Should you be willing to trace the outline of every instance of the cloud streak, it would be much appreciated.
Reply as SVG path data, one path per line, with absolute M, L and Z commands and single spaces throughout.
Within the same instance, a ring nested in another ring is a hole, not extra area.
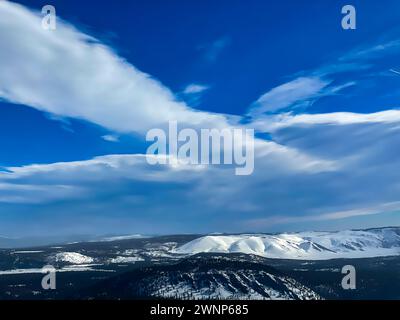
M 280 129 L 297 126 L 329 125 L 341 125 L 364 124 L 371 124 L 376 123 L 387 124 L 400 123 L 400 110 L 387 110 L 379 112 L 366 114 L 347 112 L 340 112 L 316 114 L 296 114 L 288 113 L 271 116 L 260 117 L 250 125 L 260 131 L 273 132 Z
M 301 77 L 276 87 L 261 96 L 253 105 L 250 110 L 249 115 L 255 117 L 266 112 L 273 112 L 293 106 L 297 103 L 316 98 L 323 88 L 324 88 L 331 82 L 315 77 Z

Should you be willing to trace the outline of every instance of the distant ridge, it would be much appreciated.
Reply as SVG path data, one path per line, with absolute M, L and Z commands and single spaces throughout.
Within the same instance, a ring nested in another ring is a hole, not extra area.
M 206 252 L 221 253 L 238 253 L 253 254 L 269 258 L 319 260 L 338 258 L 361 258 L 383 256 L 400 255 L 400 227 L 384 227 L 382 228 L 374 228 L 363 230 L 351 230 L 331 232 L 318 232 L 314 231 L 308 232 L 290 233 L 274 234 L 276 235 L 260 234 L 222 235 L 208 235 L 191 241 L 181 246 L 175 250 L 176 253 L 187 254 L 194 254 Z

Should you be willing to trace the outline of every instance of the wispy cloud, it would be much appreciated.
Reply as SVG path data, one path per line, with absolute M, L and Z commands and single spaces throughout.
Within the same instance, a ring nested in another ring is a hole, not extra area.
M 330 84 L 334 81 L 325 78 L 313 76 L 315 77 L 300 77 L 271 89 L 261 96 L 257 101 L 253 103 L 249 110 L 248 115 L 253 118 L 256 118 L 266 113 L 272 113 L 292 110 L 301 107 L 305 109 L 317 100 L 323 97 L 337 94 L 342 90 L 357 84 L 353 81 L 346 82 L 334 86 Z
M 199 46 L 199 49 L 203 50 L 205 59 L 210 62 L 215 62 L 225 48 L 230 45 L 231 41 L 231 38 L 227 36 L 224 36 L 208 44 L 206 44 Z
M 395 69 L 390 69 L 389 71 L 395 74 L 400 75 L 400 71 L 394 70 Z
M 200 104 L 202 96 L 210 87 L 207 85 L 195 83 L 194 83 L 187 85 L 184 89 L 181 94 L 181 96 L 188 104 L 192 106 L 196 106 Z
M 375 74 L 368 71 L 373 67 L 372 60 L 400 51 L 400 40 L 396 39 L 374 45 L 360 47 L 338 57 L 328 64 L 323 65 L 312 70 L 302 71 L 294 75 L 294 79 L 279 85 L 271 89 L 259 97 L 251 106 L 249 110 L 248 115 L 254 119 L 261 118 L 267 113 L 278 113 L 296 111 L 305 112 L 307 108 L 317 101 L 322 97 L 339 94 L 344 89 L 357 85 L 359 78 L 363 78 L 367 75 L 371 77 Z M 389 70 L 396 75 L 400 73 L 394 69 Z M 347 73 L 346 77 L 342 76 Z M 350 78 L 350 80 L 343 80 Z
M 194 110 L 182 102 L 178 102 L 173 93 L 167 88 L 149 75 L 139 70 L 114 53 L 111 49 L 90 36 L 79 31 L 69 24 L 59 19 L 56 30 L 50 32 L 42 28 L 39 14 L 17 4 L 6 1 L 0 1 L 0 36 L 2 40 L 0 54 L 0 97 L 9 101 L 22 104 L 63 117 L 81 118 L 115 131 L 143 133 L 147 130 L 173 119 L 189 125 L 201 123 L 216 126 L 226 125 L 226 119 L 222 116 Z
M 106 141 L 111 142 L 118 142 L 119 140 L 119 136 L 115 135 L 109 134 L 107 135 L 103 135 L 101 138 Z
M 209 86 L 201 84 L 194 83 L 192 84 L 187 85 L 183 91 L 183 93 L 187 95 L 198 94 L 203 92 L 209 89 Z
M 359 60 L 368 60 L 378 58 L 390 54 L 397 54 L 400 50 L 400 39 L 393 39 L 395 40 L 383 41 L 378 44 L 367 46 L 357 48 L 346 54 L 345 54 L 339 58 L 339 61 Z
M 310 215 L 300 216 L 271 216 L 267 218 L 263 219 L 255 219 L 246 221 L 245 223 L 248 227 L 255 228 L 265 227 L 273 225 L 288 224 L 303 222 L 327 221 L 350 218 L 355 217 L 373 215 L 380 214 L 388 212 L 393 212 L 400 211 L 400 202 L 398 201 L 386 203 L 378 204 L 373 206 L 356 209 L 333 212 Z
M 273 132 L 280 129 L 297 126 L 328 125 L 348 125 L 357 124 L 380 123 L 385 123 L 387 124 L 400 122 L 400 110 L 386 110 L 379 112 L 366 114 L 347 112 L 340 112 L 316 114 L 299 114 L 295 115 L 290 113 L 280 114 L 278 115 L 261 117 L 251 124 L 255 128 L 260 131 Z
M 265 93 L 251 106 L 249 113 L 250 116 L 255 117 L 266 112 L 275 112 L 292 106 L 297 103 L 312 99 L 319 95 L 322 89 L 326 87 L 331 82 L 315 77 L 311 78 L 305 77 L 301 77 L 278 86 Z

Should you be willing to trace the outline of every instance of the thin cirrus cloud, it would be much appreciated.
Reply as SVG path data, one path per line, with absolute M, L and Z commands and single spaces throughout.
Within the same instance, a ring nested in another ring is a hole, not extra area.
M 395 39 L 393 40 L 385 41 L 381 43 L 377 44 L 364 48 L 358 48 L 340 57 L 339 61 L 345 62 L 351 60 L 367 60 L 376 59 L 386 55 L 397 54 L 400 50 L 400 39 Z
M 273 112 L 290 107 L 297 103 L 309 100 L 319 95 L 324 88 L 328 86 L 330 82 L 316 77 L 300 77 L 296 79 L 278 86 L 263 94 L 253 105 L 250 110 L 249 115 L 253 117 L 257 116 L 266 112 Z
M 195 94 L 199 94 L 209 89 L 209 86 L 201 84 L 193 83 L 188 85 L 187 85 L 183 91 L 184 94 L 188 95 Z
M 294 79 L 273 88 L 261 95 L 249 108 L 248 115 L 253 118 L 257 118 L 266 113 L 272 113 L 295 110 L 297 106 L 306 107 L 322 97 L 338 94 L 344 89 L 357 85 L 357 79 L 333 85 L 333 80 L 337 75 L 345 73 L 352 73 L 355 79 L 360 76 L 365 76 L 373 66 L 371 62 L 383 56 L 392 54 L 400 51 L 400 40 L 396 39 L 377 44 L 370 46 L 358 48 L 337 58 L 334 62 L 306 72 L 302 72 L 296 75 Z M 388 70 L 396 75 L 400 73 L 393 69 Z
M 291 110 L 301 107 L 305 109 L 314 102 L 322 97 L 338 94 L 342 90 L 355 85 L 356 81 L 350 81 L 335 85 L 331 85 L 332 81 L 321 76 L 302 76 L 273 88 L 265 93 L 254 102 L 250 108 L 248 115 L 253 118 L 256 118 L 265 113 L 273 113 Z
M 109 142 L 119 142 L 119 138 L 118 135 L 109 134 L 107 135 L 103 135 L 101 138 L 106 141 Z
M 191 83 L 185 87 L 181 94 L 182 98 L 189 104 L 193 106 L 198 106 L 201 101 L 201 99 L 203 95 L 206 91 L 210 89 L 210 86 L 202 84 L 195 83 Z
M 271 225 L 287 223 L 297 223 L 307 221 L 327 221 L 353 217 L 373 215 L 385 213 L 390 212 L 395 212 L 400 210 L 400 201 L 395 201 L 393 202 L 385 203 L 374 206 L 350 210 L 341 211 L 328 213 L 324 213 L 320 215 L 313 215 L 293 217 L 294 216 L 275 216 L 263 219 L 259 219 L 249 220 L 245 223 L 250 227 L 271 226 Z
M 400 71 L 394 70 L 395 69 L 390 69 L 389 71 L 397 75 L 400 75 Z
M 321 114 L 297 114 L 285 113 L 276 115 L 260 117 L 252 123 L 252 127 L 261 132 L 272 132 L 289 127 L 302 126 L 329 125 L 341 125 L 368 124 L 387 124 L 400 123 L 400 110 L 387 110 L 373 113 L 365 114 L 349 112 L 337 112 Z

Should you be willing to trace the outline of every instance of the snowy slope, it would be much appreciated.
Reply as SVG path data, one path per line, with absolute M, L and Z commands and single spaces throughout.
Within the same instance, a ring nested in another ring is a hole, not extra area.
M 65 262 L 73 264 L 84 264 L 91 263 L 95 260 L 92 258 L 76 252 L 61 252 L 56 254 L 55 259 L 58 262 Z
M 170 275 L 161 275 L 155 279 L 152 285 L 153 290 L 148 293 L 152 297 L 160 297 L 172 299 L 216 299 L 261 300 L 265 299 L 272 300 L 290 300 L 294 299 L 305 300 L 320 300 L 321 298 L 317 293 L 293 279 L 285 276 L 277 276 L 263 271 L 245 270 L 236 271 L 228 270 L 216 270 L 212 269 L 206 273 L 199 272 L 186 274 L 181 274 L 180 277 L 172 277 L 175 282 L 171 283 Z
M 250 257 L 245 255 L 225 256 L 216 254 L 212 256 L 204 256 L 200 255 L 185 258 L 174 264 L 161 264 L 133 270 L 102 282 L 100 288 L 89 288 L 87 292 L 83 292 L 81 298 L 122 299 L 122 300 L 140 297 L 148 299 L 160 298 L 177 299 L 236 299 L 245 300 L 249 299 L 288 300 L 295 299 L 308 300 L 323 299 L 318 293 L 302 280 L 263 263 L 265 259 Z
M 269 258 L 294 259 L 319 260 L 337 258 L 353 258 L 400 255 L 400 228 L 392 227 L 394 228 L 385 228 L 365 230 L 353 230 L 334 232 L 305 232 L 299 233 L 270 235 L 260 234 L 226 235 L 205 236 L 186 243 L 175 250 L 176 253 L 187 254 L 194 254 L 202 252 L 239 253 L 254 254 Z

